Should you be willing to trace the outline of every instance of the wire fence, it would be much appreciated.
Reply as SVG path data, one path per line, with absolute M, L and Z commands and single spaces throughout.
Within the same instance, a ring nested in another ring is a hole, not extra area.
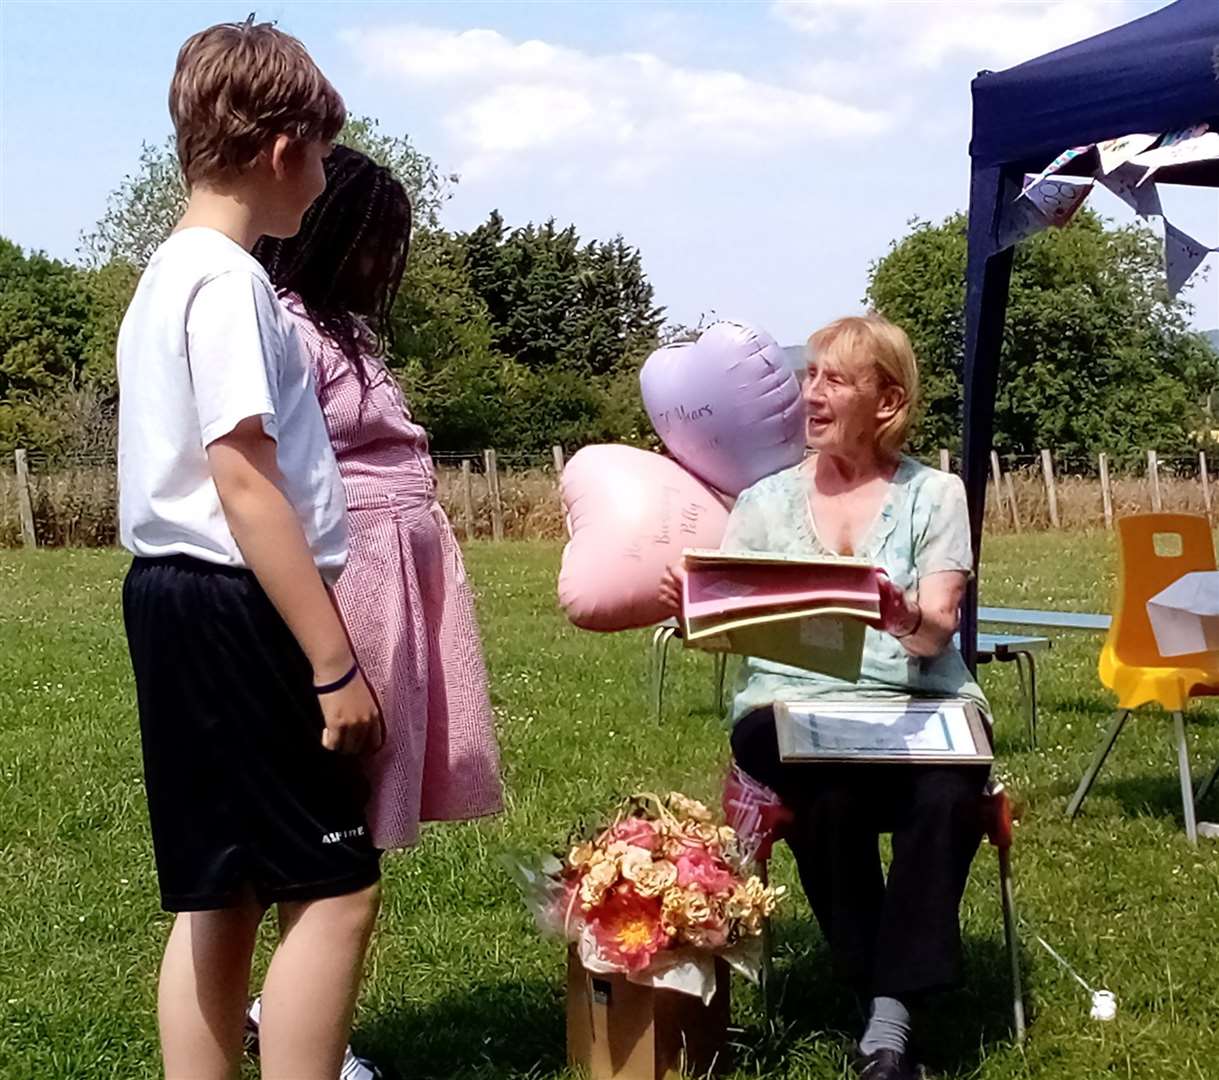
M 988 533 L 1106 528 L 1120 515 L 1152 510 L 1212 514 L 1211 482 L 1219 454 L 1161 455 L 1149 450 L 1133 468 L 1128 454 L 1114 465 L 1104 453 L 1089 457 L 1045 451 L 1038 455 L 993 455 L 984 527 Z M 41 546 L 108 546 L 117 542 L 117 486 L 114 448 L 102 446 L 64 453 L 31 448 L 0 460 L 0 547 L 34 543 Z M 435 453 L 439 500 L 461 536 L 467 539 L 559 539 L 565 535 L 565 519 L 557 483 L 566 454 L 558 446 L 549 452 L 445 451 Z M 959 472 L 960 459 L 943 449 L 937 453 L 919 455 L 925 463 Z

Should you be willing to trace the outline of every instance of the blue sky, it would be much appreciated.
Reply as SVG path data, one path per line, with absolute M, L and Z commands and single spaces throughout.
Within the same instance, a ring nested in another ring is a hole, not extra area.
M 620 233 L 642 250 L 646 269 L 672 319 L 689 323 L 710 312 L 756 322 L 791 343 L 830 318 L 860 309 L 869 267 L 914 216 L 934 220 L 963 207 L 968 183 L 969 79 L 980 68 L 1001 68 L 1152 10 L 1162 3 L 1118 0 L 972 0 L 968 3 L 825 0 L 742 3 L 615 3 L 276 3 L 257 6 L 257 14 L 300 36 L 356 114 L 376 116 L 391 133 L 406 133 L 445 170 L 462 176 L 443 218 L 450 228 L 470 228 L 497 207 L 511 225 L 553 216 L 590 239 Z M 29 3 L 7 0 L 0 4 L 0 234 L 60 257 L 72 257 L 79 233 L 99 219 L 108 193 L 134 165 L 141 140 L 160 141 L 170 132 L 165 96 L 177 48 L 188 34 L 212 22 L 244 18 L 254 3 Z M 1174 223 L 1210 247 L 1219 244 L 1217 193 L 1165 188 L 1165 209 Z M 1219 288 L 1214 271 L 1191 291 L 1200 327 L 1219 327 Z M 1123 205 L 1101 190 L 1091 204 L 1120 221 L 1130 219 Z

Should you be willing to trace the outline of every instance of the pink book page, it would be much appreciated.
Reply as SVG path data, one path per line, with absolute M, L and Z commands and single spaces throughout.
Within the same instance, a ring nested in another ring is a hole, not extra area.
M 845 566 L 792 567 L 777 565 L 759 565 L 746 567 L 692 567 L 687 571 L 684 594 L 684 610 L 687 618 L 697 619 L 746 610 L 799 607 L 803 605 L 874 606 L 880 601 L 875 569 L 865 567 Z

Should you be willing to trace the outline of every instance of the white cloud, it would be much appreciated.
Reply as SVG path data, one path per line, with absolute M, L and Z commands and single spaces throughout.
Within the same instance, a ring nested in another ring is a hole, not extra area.
M 1002 66 L 1010 66 L 1095 34 L 1126 19 L 1134 10 L 1126 4 L 1101 0 L 856 0 L 775 0 L 771 9 L 785 23 L 811 36 L 840 38 L 842 34 L 856 34 L 902 56 L 911 67 L 931 68 L 958 54 Z
M 513 153 L 552 144 L 579 132 L 595 119 L 597 109 L 586 93 L 574 89 L 524 85 L 508 85 L 477 98 L 450 116 L 448 123 L 455 133 L 465 138 L 476 148 L 485 153 Z
M 535 40 L 516 42 L 492 29 L 475 29 L 462 32 L 417 25 L 346 32 L 343 39 L 372 70 L 436 94 L 441 102 L 444 127 L 464 160 L 459 167 L 465 174 L 478 173 L 512 157 L 553 149 L 596 151 L 603 159 L 607 177 L 637 181 L 663 164 L 699 148 L 722 147 L 754 152 L 824 140 L 868 137 L 888 130 L 891 116 L 886 111 L 858 106 L 803 85 L 785 85 L 736 71 L 677 65 L 650 53 L 595 53 Z

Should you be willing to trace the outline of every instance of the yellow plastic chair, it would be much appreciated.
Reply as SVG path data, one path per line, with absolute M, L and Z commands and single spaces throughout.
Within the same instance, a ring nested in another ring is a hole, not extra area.
M 1219 654 L 1206 652 L 1167 658 L 1160 655 L 1147 611 L 1147 601 L 1186 573 L 1216 570 L 1216 559 L 1210 526 L 1205 516 L 1161 513 L 1129 516 L 1118 520 L 1119 556 L 1119 580 L 1117 606 L 1098 664 L 1101 682 L 1118 695 L 1118 707 L 1105 738 L 1071 800 L 1067 813 L 1074 819 L 1132 710 L 1153 701 L 1172 714 L 1187 837 L 1192 844 L 1197 842 L 1195 806 L 1216 780 L 1213 774 L 1194 797 L 1182 714 L 1191 697 L 1219 693 Z

